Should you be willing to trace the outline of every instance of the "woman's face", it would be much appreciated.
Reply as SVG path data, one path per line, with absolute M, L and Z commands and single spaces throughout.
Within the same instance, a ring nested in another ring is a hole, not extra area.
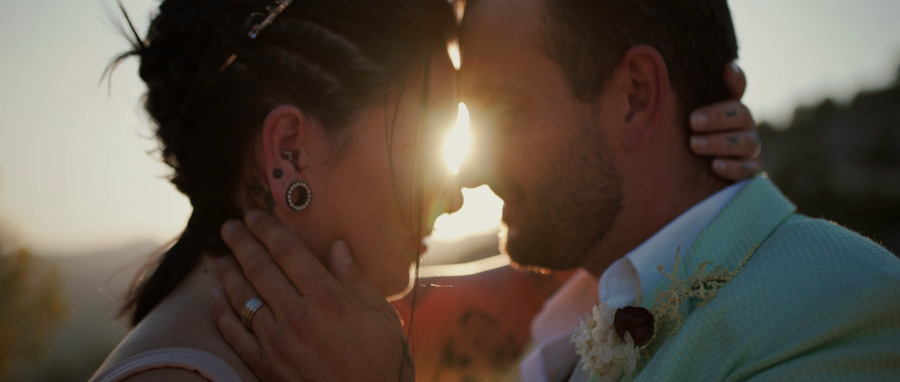
M 308 209 L 300 212 L 289 212 L 285 216 L 308 245 L 319 254 L 324 254 L 332 241 L 339 239 L 346 240 L 365 275 L 382 294 L 390 296 L 405 292 L 409 286 L 410 268 L 424 252 L 423 238 L 429 234 L 438 215 L 457 210 L 462 204 L 460 189 L 441 158 L 443 138 L 455 121 L 458 102 L 456 95 L 455 70 L 446 55 L 435 54 L 431 61 L 427 79 L 422 71 L 410 77 L 398 103 L 394 100 L 376 105 L 364 111 L 348 129 L 334 138 L 327 164 L 306 170 L 303 174 L 312 189 L 312 199 Z

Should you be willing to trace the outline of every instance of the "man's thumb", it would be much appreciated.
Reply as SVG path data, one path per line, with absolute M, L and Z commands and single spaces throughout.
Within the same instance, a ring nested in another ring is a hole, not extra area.
M 730 99 L 735 100 L 740 100 L 745 92 L 747 84 L 747 79 L 745 74 L 735 61 L 731 61 L 726 67 L 723 74 L 723 78 L 730 95 Z
M 329 253 L 329 262 L 328 266 L 331 273 L 343 283 L 354 282 L 358 279 L 362 278 L 362 273 L 355 261 L 346 242 L 341 239 L 332 243 Z
M 366 278 L 353 257 L 349 247 L 346 242 L 341 239 L 332 244 L 329 253 L 329 269 L 334 276 L 354 294 L 361 299 L 376 306 L 387 305 L 385 298 Z

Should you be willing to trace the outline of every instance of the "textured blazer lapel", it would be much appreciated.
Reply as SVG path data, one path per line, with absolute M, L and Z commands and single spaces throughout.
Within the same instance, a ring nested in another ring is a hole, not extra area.
M 734 271 L 753 246 L 762 243 L 775 231 L 778 226 L 795 212 L 796 208 L 765 175 L 759 175 L 746 186 L 698 236 L 689 250 L 680 261 L 683 265 L 678 268 L 687 275 L 695 272 L 703 261 L 711 261 L 713 267 L 723 266 Z
M 731 270 L 735 270 L 754 245 L 761 244 L 775 231 L 777 227 L 795 212 L 796 208 L 765 175 L 761 174 L 747 184 L 744 188 L 697 237 L 687 252 L 680 254 L 677 266 L 679 279 L 690 277 L 705 260 L 711 262 L 707 269 L 723 266 Z M 652 310 L 657 295 L 671 285 L 671 280 L 663 278 L 641 303 L 643 307 Z M 666 339 L 672 334 L 666 329 L 659 329 L 656 338 L 647 349 L 653 354 L 666 343 Z M 686 320 L 691 312 L 691 303 L 685 302 L 678 307 L 680 315 Z M 635 373 L 639 373 L 642 368 L 640 363 Z

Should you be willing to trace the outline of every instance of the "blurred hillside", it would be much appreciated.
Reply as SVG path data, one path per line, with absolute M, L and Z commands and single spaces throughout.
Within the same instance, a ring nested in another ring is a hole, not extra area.
M 53 337 L 60 322 L 65 319 L 67 311 L 67 303 L 61 289 L 59 274 L 57 269 L 38 266 L 33 255 L 25 248 L 7 249 L 5 243 L 0 242 L 0 298 L 0 380 L 16 379 L 40 364 L 40 359 L 44 355 L 48 343 Z
M 58 270 L 58 284 L 68 309 L 62 321 L 53 331 L 52 339 L 47 343 L 39 359 L 30 360 L 28 366 L 14 375 L 13 381 L 33 382 L 68 381 L 87 381 L 128 329 L 124 322 L 115 319 L 117 311 L 122 302 L 122 297 L 137 271 L 158 246 L 150 243 L 139 243 L 127 247 L 95 253 L 70 256 L 38 256 L 34 258 L 35 268 Z
M 900 248 L 900 69 L 894 83 L 883 89 L 859 92 L 849 104 L 840 104 L 828 99 L 816 105 L 796 108 L 791 124 L 784 126 L 775 126 L 764 123 L 760 124 L 760 133 L 763 144 L 762 155 L 763 167 L 774 181 L 797 206 L 801 213 L 814 217 L 822 217 L 836 222 L 880 243 L 896 254 Z

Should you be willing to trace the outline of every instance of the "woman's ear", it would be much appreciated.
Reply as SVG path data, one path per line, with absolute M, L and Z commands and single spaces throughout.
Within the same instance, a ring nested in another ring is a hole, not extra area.
M 624 90 L 627 94 L 627 104 L 624 116 L 625 131 L 623 137 L 623 142 L 627 148 L 634 149 L 638 148 L 645 144 L 663 121 L 666 100 L 669 90 L 669 78 L 666 65 L 662 57 L 656 49 L 646 45 L 639 45 L 631 48 L 625 53 L 620 64 L 619 72 L 623 79 Z
M 264 122 L 262 132 L 262 163 L 264 174 L 260 174 L 265 180 L 261 179 L 263 185 L 269 185 L 265 202 L 269 209 L 275 209 L 276 205 L 280 207 L 286 207 L 285 199 L 283 195 L 293 182 L 304 180 L 304 170 L 309 167 L 309 154 L 311 150 L 318 152 L 324 143 L 321 128 L 317 125 L 300 109 L 291 105 L 282 105 L 271 110 Z

